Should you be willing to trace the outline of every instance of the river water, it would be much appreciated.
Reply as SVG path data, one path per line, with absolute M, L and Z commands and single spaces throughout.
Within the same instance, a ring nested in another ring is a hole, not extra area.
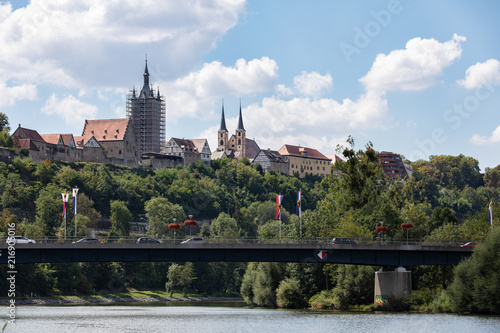
M 467 316 L 444 314 L 383 313 L 344 313 L 329 311 L 291 310 L 249 308 L 242 306 L 217 305 L 169 304 L 162 303 L 151 305 L 66 306 L 17 306 L 16 311 L 16 325 L 8 324 L 4 332 L 159 332 L 269 332 L 275 333 L 284 332 L 397 332 L 454 332 L 500 332 L 500 316 Z

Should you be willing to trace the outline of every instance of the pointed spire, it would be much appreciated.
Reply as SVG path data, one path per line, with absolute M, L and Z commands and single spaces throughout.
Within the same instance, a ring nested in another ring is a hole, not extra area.
M 226 131 L 227 133 L 226 123 L 225 123 L 224 106 L 224 101 L 222 98 L 222 112 L 221 123 L 219 131 Z
M 159 87 L 158 85 L 157 94 L 157 100 L 161 100 L 160 89 L 159 91 Z
M 136 94 L 135 85 L 133 88 L 132 94 L 133 93 L 132 97 L 135 98 L 136 98 Z
M 239 118 L 237 130 L 245 130 L 243 125 L 242 114 L 241 104 L 241 100 L 240 98 L 240 103 Z
M 149 87 L 149 77 L 150 75 L 148 70 L 147 61 L 147 53 L 146 55 L 145 66 L 145 70 L 143 75 L 144 77 L 144 87 Z

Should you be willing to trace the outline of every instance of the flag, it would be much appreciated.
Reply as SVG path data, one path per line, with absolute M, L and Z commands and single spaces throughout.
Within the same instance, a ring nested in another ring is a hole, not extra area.
M 277 195 L 276 198 L 276 219 L 281 219 L 281 208 L 283 197 L 283 195 Z
M 492 201 L 491 199 L 489 206 L 488 213 L 489 225 L 492 225 Z
M 296 212 L 297 216 L 301 217 L 301 191 L 299 191 L 297 195 L 297 201 Z
M 62 217 L 65 218 L 66 218 L 66 208 L 68 200 L 69 195 L 66 193 L 62 193 L 63 203 L 63 212 Z
M 73 214 L 76 215 L 77 209 L 77 198 L 78 188 L 74 188 L 72 194 L 73 192 Z

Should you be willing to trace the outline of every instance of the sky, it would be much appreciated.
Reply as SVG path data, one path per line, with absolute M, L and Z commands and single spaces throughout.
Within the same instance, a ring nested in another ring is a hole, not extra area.
M 146 55 L 151 84 L 165 96 L 167 112 L 166 138 L 207 138 L 213 152 L 217 147 L 217 139 L 223 101 L 229 135 L 235 133 L 240 101 L 247 138 L 255 139 L 261 148 L 277 150 L 285 144 L 314 148 L 325 154 L 335 154 L 337 145 L 346 146 L 348 136 L 354 137 L 356 149 L 363 149 L 370 141 L 376 151 L 388 151 L 400 154 L 410 161 L 427 160 L 433 155 L 466 155 L 478 160 L 482 172 L 500 164 L 500 114 L 497 110 L 500 103 L 500 2 L 456 0 L 427 1 L 395 0 L 372 1 L 214 0 L 185 1 L 119 0 L 54 0 L 0 1 L 0 111 L 8 116 L 12 132 L 19 126 L 36 130 L 41 134 L 68 133 L 81 136 L 86 119 L 126 118 L 126 96 L 133 87 L 142 88 Z

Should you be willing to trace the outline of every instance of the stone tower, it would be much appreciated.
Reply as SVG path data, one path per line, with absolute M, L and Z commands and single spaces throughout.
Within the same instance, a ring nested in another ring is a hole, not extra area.
M 134 87 L 127 97 L 127 117 L 132 120 L 134 132 L 136 139 L 139 153 L 151 152 L 158 153 L 161 151 L 161 146 L 165 139 L 165 130 L 166 106 L 164 97 L 160 95 L 159 89 L 155 92 L 149 83 L 149 72 L 146 58 L 145 70 L 143 76 L 144 84 L 138 96 Z

